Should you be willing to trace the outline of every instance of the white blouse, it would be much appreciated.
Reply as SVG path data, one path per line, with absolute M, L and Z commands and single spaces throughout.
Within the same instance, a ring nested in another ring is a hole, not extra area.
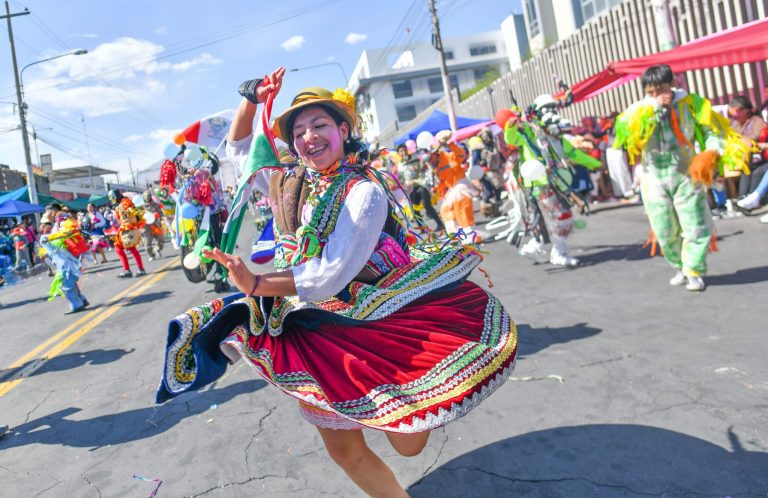
M 300 301 L 313 302 L 327 300 L 341 291 L 365 266 L 377 244 L 388 214 L 388 198 L 380 186 L 370 181 L 362 181 L 355 184 L 350 190 L 338 218 L 335 228 L 324 247 L 320 257 L 313 258 L 301 265 L 292 268 L 296 288 Z M 226 148 L 227 158 L 241 170 L 245 163 L 253 136 L 249 136 L 231 143 L 227 142 Z M 267 196 L 269 191 L 269 178 L 274 170 L 262 170 L 254 180 L 256 189 Z M 308 204 L 302 212 L 302 223 L 310 222 L 313 209 Z

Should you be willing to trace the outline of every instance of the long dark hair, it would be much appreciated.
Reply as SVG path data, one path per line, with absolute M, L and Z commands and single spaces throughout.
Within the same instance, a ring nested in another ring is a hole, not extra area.
M 342 123 L 346 123 L 350 128 L 348 139 L 343 144 L 343 150 L 345 156 L 357 154 L 359 161 L 367 161 L 369 158 L 368 148 L 364 141 L 359 137 L 352 136 L 352 126 L 332 107 L 320 104 L 313 104 L 307 106 L 296 112 L 289 118 L 286 129 L 290 131 L 292 136 L 294 124 L 297 117 L 302 111 L 313 108 L 319 108 L 325 111 L 339 127 Z M 298 156 L 293 143 L 292 137 L 288 144 L 290 150 L 294 155 Z

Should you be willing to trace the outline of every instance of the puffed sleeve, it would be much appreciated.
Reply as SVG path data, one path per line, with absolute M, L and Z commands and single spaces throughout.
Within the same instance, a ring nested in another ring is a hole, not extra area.
M 352 187 L 339 214 L 336 226 L 324 248 L 321 257 L 314 258 L 303 264 L 292 269 L 298 295 L 301 300 L 307 302 L 315 302 L 329 299 L 342 290 L 364 267 L 374 250 L 387 218 L 388 210 L 388 201 L 386 195 L 380 186 L 370 181 L 362 181 Z
M 226 154 L 227 158 L 235 167 L 238 178 L 242 175 L 243 169 L 246 163 L 254 135 L 250 134 L 242 139 L 226 143 Z M 269 195 L 269 183 L 271 174 L 273 170 L 269 169 L 264 169 L 255 175 L 254 186 L 256 190 L 265 195 Z

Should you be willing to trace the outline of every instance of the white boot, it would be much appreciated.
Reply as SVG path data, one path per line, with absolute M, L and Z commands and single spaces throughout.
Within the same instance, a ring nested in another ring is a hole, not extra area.
M 670 279 L 669 284 L 672 286 L 679 286 L 683 285 L 687 283 L 687 280 L 685 276 L 681 270 L 678 270 L 672 278 Z
M 520 255 L 527 257 L 538 263 L 542 263 L 548 260 L 547 254 L 542 243 L 535 238 L 531 238 L 528 242 L 521 247 L 519 251 Z
M 567 253 L 567 246 L 563 240 L 555 240 L 553 243 L 550 253 L 550 263 L 558 266 L 573 267 L 578 266 L 579 262 L 577 258 L 569 256 Z
M 704 281 L 702 277 L 687 277 L 687 282 L 686 289 L 690 291 L 703 291 L 706 286 Z

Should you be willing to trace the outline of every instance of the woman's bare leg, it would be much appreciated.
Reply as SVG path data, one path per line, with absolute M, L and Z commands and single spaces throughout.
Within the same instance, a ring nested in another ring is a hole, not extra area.
M 407 493 L 398 482 L 393 472 L 367 445 L 361 430 L 336 430 L 317 427 L 329 455 L 364 492 L 373 497 L 396 498 L 408 497 Z
M 419 455 L 427 444 L 430 433 L 429 431 L 409 434 L 387 432 L 386 435 L 391 445 L 400 455 L 408 457 Z

